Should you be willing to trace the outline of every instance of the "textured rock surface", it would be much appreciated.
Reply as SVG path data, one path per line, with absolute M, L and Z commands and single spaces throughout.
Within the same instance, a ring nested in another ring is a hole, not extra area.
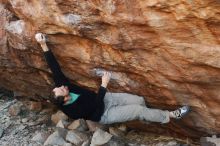
M 184 136 L 198 137 L 205 134 L 214 134 L 220 132 L 220 55 L 220 0 L 144 0 L 140 1 L 136 0 L 77 0 L 49 0 L 45 1 L 31 0 L 1 0 L 0 7 L 0 39 L 0 85 L 15 91 L 22 95 L 33 96 L 37 94 L 44 96 L 48 95 L 53 85 L 50 72 L 47 67 L 40 49 L 34 39 L 35 32 L 42 32 L 48 34 L 48 43 L 59 61 L 64 72 L 71 80 L 80 85 L 96 90 L 100 83 L 90 72 L 96 68 L 103 68 L 113 72 L 113 79 L 109 86 L 111 91 L 120 92 L 128 92 L 146 97 L 147 102 L 154 107 L 168 109 L 174 109 L 177 105 L 186 104 L 192 106 L 192 113 L 182 121 L 174 122 L 164 126 L 150 125 L 132 124 L 133 126 L 162 133 L 167 130 L 178 133 Z

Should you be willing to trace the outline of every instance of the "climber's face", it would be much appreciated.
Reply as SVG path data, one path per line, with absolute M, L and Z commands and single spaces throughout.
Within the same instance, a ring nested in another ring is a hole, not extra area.
M 67 86 L 59 86 L 61 87 L 57 87 L 53 89 L 53 90 L 55 97 L 61 96 L 65 96 L 64 97 L 69 95 L 69 90 Z

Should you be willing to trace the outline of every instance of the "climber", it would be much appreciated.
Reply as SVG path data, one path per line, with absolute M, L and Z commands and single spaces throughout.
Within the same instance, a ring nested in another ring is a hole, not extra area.
M 47 46 L 46 41 L 46 37 L 43 33 L 39 33 L 35 35 L 37 42 L 41 45 L 46 60 L 50 69 L 51 69 L 54 81 L 56 87 L 52 91 L 54 95 L 51 100 L 56 106 L 68 116 L 73 119 L 77 119 L 82 118 L 86 120 L 96 121 L 102 124 L 108 124 L 128 121 L 135 120 L 139 120 L 152 122 L 167 123 L 170 121 L 170 118 L 178 119 L 182 118 L 185 114 L 189 112 L 189 106 L 183 106 L 173 111 L 162 110 L 156 109 L 147 108 L 145 104 L 144 98 L 139 96 L 126 93 L 113 93 L 107 92 L 107 85 L 112 75 L 108 72 L 104 72 L 104 74 L 102 77 L 102 83 L 99 88 L 98 93 L 88 90 L 70 82 L 68 78 L 62 72 L 59 65 L 52 52 Z

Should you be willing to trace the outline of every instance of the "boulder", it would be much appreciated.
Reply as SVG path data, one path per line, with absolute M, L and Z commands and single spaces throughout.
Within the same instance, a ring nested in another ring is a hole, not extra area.
M 47 139 L 44 143 L 45 146 L 48 145 L 54 145 L 63 146 L 66 142 L 59 134 L 57 131 L 53 133 L 47 138 Z
M 65 128 L 66 128 L 69 123 L 69 122 L 66 121 L 61 119 L 57 124 L 56 127 Z
M 28 121 L 29 119 L 28 118 L 24 118 L 20 121 L 23 123 L 29 122 Z
M 55 124 L 57 124 L 60 120 L 64 120 L 64 121 L 68 119 L 68 118 L 62 111 L 58 111 L 58 112 L 52 115 L 51 118 L 52 122 Z
M 11 116 L 17 116 L 21 111 L 22 104 L 19 104 L 18 102 L 10 106 L 8 111 Z
M 100 124 L 100 123 L 89 120 L 86 120 L 87 125 L 89 129 L 89 131 L 94 132 L 98 129 L 106 130 L 108 126 L 106 125 Z
M 58 127 L 57 130 L 61 138 L 62 137 L 64 139 L 65 139 L 68 132 L 68 130 L 67 129 Z
M 37 132 L 31 140 L 42 144 L 46 141 L 49 135 L 49 133 L 45 132 L 39 132 L 38 134 Z
M 128 144 L 122 139 L 118 137 L 114 137 L 114 136 L 105 144 L 101 146 L 128 146 Z
M 85 120 L 81 119 L 77 119 L 79 120 L 74 120 L 68 127 L 68 129 L 73 130 L 84 131 L 88 130 L 88 128 Z
M 215 136 L 209 137 L 202 137 L 200 138 L 200 142 L 201 146 L 219 146 L 220 144 L 220 138 L 219 138 L 214 135 Z
M 96 91 L 100 85 L 100 77 L 98 73 L 92 74 L 93 71 L 98 72 L 101 68 L 112 72 L 112 79 L 109 85 L 110 91 L 119 92 L 127 92 L 144 97 L 150 107 L 169 110 L 173 110 L 182 105 L 190 105 L 192 110 L 190 114 L 180 121 L 171 121 L 172 124 L 150 126 L 140 123 L 132 123 L 130 127 L 143 130 L 167 134 L 179 135 L 185 137 L 198 138 L 205 134 L 207 135 L 220 133 L 220 89 L 220 48 L 220 20 L 219 16 L 220 10 L 220 4 L 219 0 L 190 0 L 186 1 L 144 0 L 137 0 L 127 1 L 123 0 L 91 1 L 80 0 L 74 1 L 55 0 L 39 1 L 4 0 L 0 2 L 0 73 L 0 86 L 7 88 L 27 97 L 34 97 L 38 95 L 43 98 L 34 98 L 38 100 L 44 100 L 51 92 L 54 85 L 51 72 L 48 68 L 39 45 L 35 41 L 34 36 L 38 31 L 47 34 L 47 43 L 57 59 L 64 73 L 73 83 L 91 90 Z
M 112 135 L 107 132 L 104 131 L 100 129 L 97 129 L 94 133 L 92 137 L 91 144 L 91 146 L 102 145 L 106 144 L 112 137 Z
M 128 130 L 126 125 L 124 124 L 119 124 L 121 125 L 117 126 L 118 129 L 124 132 L 127 132 Z
M 121 130 L 117 128 L 113 127 L 109 127 L 109 133 L 117 137 L 124 137 L 125 136 L 125 132 L 124 132 Z
M 28 107 L 29 110 L 34 111 L 41 111 L 42 110 L 42 106 L 41 102 L 38 102 L 30 101 L 30 103 Z
M 75 130 L 71 130 L 70 132 L 69 130 L 66 136 L 66 140 L 71 143 L 75 145 L 79 145 L 83 144 L 83 142 L 87 141 L 89 138 L 89 136 L 85 133 Z

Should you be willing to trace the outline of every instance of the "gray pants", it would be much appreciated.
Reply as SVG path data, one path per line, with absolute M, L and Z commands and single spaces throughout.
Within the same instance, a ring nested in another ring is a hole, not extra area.
M 169 111 L 163 111 L 163 110 L 147 108 L 145 104 L 144 98 L 139 96 L 126 93 L 113 93 L 107 92 L 104 98 L 105 108 L 104 113 L 101 118 L 100 123 L 103 124 L 110 124 L 114 123 L 123 122 L 134 120 L 140 120 L 152 122 L 168 123 L 170 120 L 169 115 Z

